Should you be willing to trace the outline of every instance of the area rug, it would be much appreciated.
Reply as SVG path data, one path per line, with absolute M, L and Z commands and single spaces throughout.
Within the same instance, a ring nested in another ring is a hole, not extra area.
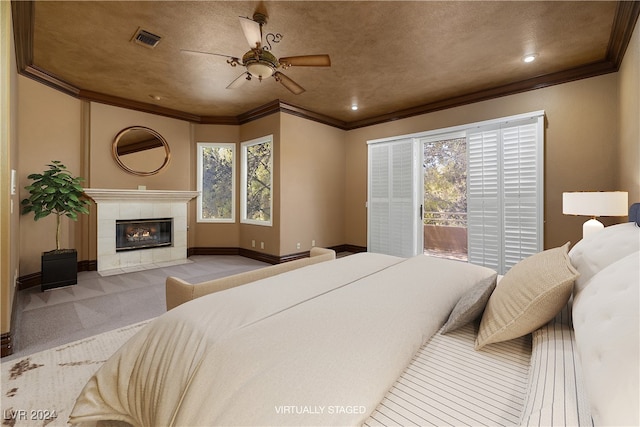
M 77 341 L 0 364 L 1 376 L 1 402 L 3 425 L 10 426 L 66 426 L 68 418 L 77 397 L 88 380 L 105 361 L 131 337 L 151 320 L 147 320 L 139 323 Z

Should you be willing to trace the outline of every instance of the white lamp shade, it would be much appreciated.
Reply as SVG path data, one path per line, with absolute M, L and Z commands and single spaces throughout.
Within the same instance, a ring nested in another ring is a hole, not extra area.
M 608 216 L 626 216 L 628 213 L 628 192 L 565 192 L 563 195 L 563 214 L 589 216 L 593 217 Z

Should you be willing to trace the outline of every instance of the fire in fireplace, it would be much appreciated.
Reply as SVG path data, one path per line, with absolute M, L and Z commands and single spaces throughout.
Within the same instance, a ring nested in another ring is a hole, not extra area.
M 173 234 L 172 232 L 173 218 L 163 218 L 161 219 L 116 220 L 116 251 L 153 248 L 167 246 L 172 246 L 172 240 Z

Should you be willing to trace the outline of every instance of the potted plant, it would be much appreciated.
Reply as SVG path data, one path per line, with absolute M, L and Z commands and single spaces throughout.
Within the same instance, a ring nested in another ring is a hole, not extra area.
M 65 216 L 76 222 L 79 214 L 88 214 L 90 201 L 84 197 L 81 184 L 83 178 L 73 176 L 61 162 L 54 160 L 42 174 L 32 174 L 27 177 L 33 181 L 31 185 L 24 187 L 31 195 L 22 201 L 22 214 L 34 213 L 34 220 L 37 221 L 52 214 L 56 215 L 56 249 L 42 254 L 41 291 L 77 283 L 77 253 L 75 249 L 62 249 L 60 244 L 61 218 Z

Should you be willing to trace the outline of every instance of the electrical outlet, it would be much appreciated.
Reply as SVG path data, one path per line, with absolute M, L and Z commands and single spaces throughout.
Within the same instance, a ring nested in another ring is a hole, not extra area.
M 301 248 L 301 244 L 300 243 L 296 243 L 296 249 L 300 249 Z
M 264 242 L 261 242 L 260 244 L 260 248 L 263 249 L 265 248 L 265 246 Z
M 251 244 L 254 249 L 256 247 L 256 243 L 255 240 L 252 240 Z
M 311 241 L 311 246 L 314 247 L 315 247 L 316 243 L 316 241 L 314 240 Z

